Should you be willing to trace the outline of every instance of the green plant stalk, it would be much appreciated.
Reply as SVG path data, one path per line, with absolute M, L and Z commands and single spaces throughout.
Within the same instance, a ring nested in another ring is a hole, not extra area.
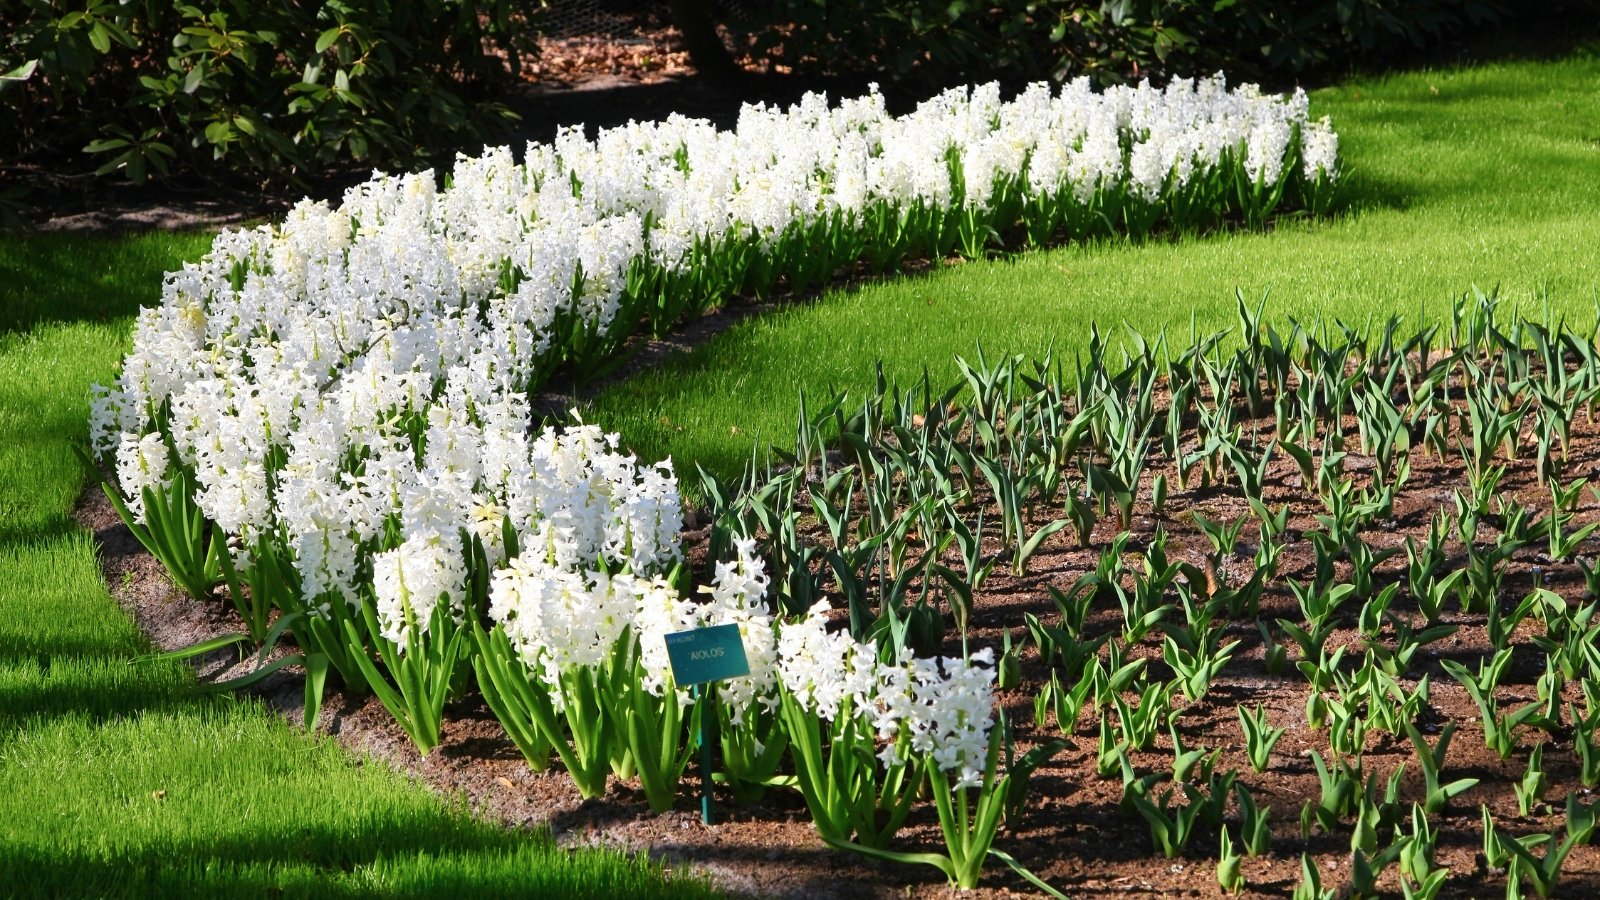
M 426 634 L 408 613 L 408 650 L 403 654 L 397 645 L 382 635 L 374 605 L 363 602 L 362 616 L 367 638 L 376 648 L 388 677 L 380 671 L 371 656 L 364 652 L 357 652 L 356 661 L 373 691 L 424 756 L 439 744 L 444 706 L 451 688 L 456 666 L 462 654 L 466 630 L 455 623 L 446 603 L 441 601 L 435 605 Z M 346 620 L 344 626 L 352 650 L 366 645 L 354 621 Z
M 747 710 L 742 724 L 736 727 L 732 721 L 730 708 L 725 704 L 718 704 L 718 731 L 723 769 L 720 779 L 727 783 L 739 803 L 752 804 L 760 800 L 768 786 L 794 784 L 792 776 L 780 775 L 779 770 L 788 753 L 789 737 L 778 711 L 769 711 L 758 704 Z
M 1425 814 L 1436 814 L 1444 812 L 1450 800 L 1478 784 L 1478 779 L 1461 779 L 1441 786 L 1440 776 L 1452 737 L 1456 729 L 1454 722 L 1448 723 L 1442 731 L 1436 744 L 1430 749 L 1421 731 L 1408 721 L 1404 728 L 1423 770 L 1425 785 L 1425 798 L 1422 807 Z
M 1232 894 L 1237 894 L 1245 887 L 1245 880 L 1241 868 L 1242 858 L 1232 842 L 1226 828 L 1220 830 L 1220 844 L 1217 868 L 1217 879 L 1223 890 Z
M 1171 805 L 1172 790 L 1169 788 L 1158 802 L 1152 802 L 1147 795 L 1133 794 L 1127 798 L 1149 827 L 1154 845 L 1167 858 L 1175 858 L 1186 846 L 1204 807 L 1202 803 L 1194 802 L 1181 806 Z
M 693 704 L 691 716 L 684 718 L 676 690 L 669 684 L 659 698 L 643 687 L 644 671 L 633 634 L 630 629 L 621 641 L 618 656 L 613 662 L 623 676 L 606 680 L 614 692 L 603 701 L 611 714 L 617 717 L 617 733 L 625 740 L 634 769 L 652 811 L 659 813 L 671 810 L 688 763 L 697 748 L 697 741 L 689 739 L 688 735 L 698 735 L 700 719 L 706 704 Z
M 1519 815 L 1526 817 L 1533 813 L 1534 808 L 1543 802 L 1543 796 L 1547 786 L 1547 780 L 1542 764 L 1543 751 L 1546 744 L 1537 745 L 1530 756 L 1525 772 L 1521 780 L 1512 786 L 1517 802 Z
M 1272 728 L 1267 721 L 1262 705 L 1258 703 L 1254 712 L 1250 714 L 1242 704 L 1237 711 L 1246 742 L 1247 755 L 1253 769 L 1259 773 L 1265 773 L 1270 763 L 1270 757 L 1273 747 L 1287 733 L 1287 728 Z
M 1236 803 L 1240 812 L 1241 841 L 1250 856 L 1263 856 L 1269 851 L 1271 839 L 1270 820 L 1271 806 L 1259 808 L 1243 783 L 1236 782 L 1233 786 Z
M 909 748 L 906 737 L 894 764 L 881 774 L 871 731 L 860 724 L 846 703 L 829 726 L 825 742 L 821 718 L 807 711 L 789 691 L 780 689 L 780 708 L 790 740 L 790 753 L 797 783 L 820 836 L 826 843 L 851 849 L 881 851 L 906 819 L 922 779 L 920 768 L 904 757 Z
M 142 491 L 146 524 L 138 523 L 115 487 L 102 480 L 102 488 L 124 523 L 144 547 L 160 562 L 177 585 L 195 599 L 207 599 L 222 578 L 222 569 L 218 557 L 223 541 L 219 530 L 211 527 L 193 500 L 195 486 L 187 468 L 180 465 L 170 485 L 160 491 L 147 486 Z
M 1502 835 L 1488 822 L 1485 810 L 1486 823 L 1496 834 L 1497 841 L 1507 854 L 1509 872 L 1508 895 L 1522 896 L 1519 889 L 1524 879 L 1531 882 L 1535 892 L 1541 898 L 1550 897 L 1557 885 L 1562 865 L 1572 849 L 1578 844 L 1580 835 L 1571 835 L 1557 842 L 1555 835 L 1543 834 L 1530 836 L 1547 845 L 1544 857 L 1535 857 L 1527 839 Z
M 255 566 L 247 572 L 247 579 L 241 579 L 235 567 L 231 551 L 225 546 L 225 542 L 213 542 L 221 544 L 215 555 L 222 581 L 227 585 L 229 597 L 241 619 L 246 624 L 246 632 L 254 642 L 262 643 L 270 629 L 270 622 L 273 606 L 261 578 L 251 576 L 255 574 Z M 258 541 L 257 551 L 271 552 L 265 534 Z
M 982 780 L 977 787 L 960 787 L 953 784 L 948 773 L 930 756 L 923 760 L 920 767 L 935 801 L 945 845 L 945 853 L 905 853 L 824 837 L 825 841 L 833 846 L 896 862 L 931 865 L 943 872 L 953 885 L 963 891 L 979 886 L 984 862 L 992 856 L 1005 862 L 1025 878 L 1051 896 L 1061 898 L 1061 894 L 1021 867 L 1015 859 L 993 847 L 1008 799 L 1017 792 L 1017 780 L 1027 781 L 1035 767 L 1066 745 L 1056 741 L 1039 754 L 1034 754 L 1003 777 L 998 777 L 998 762 L 1003 738 L 1004 722 L 991 731 Z
M 486 632 L 481 623 L 474 618 L 470 630 L 476 647 L 472 660 L 478 686 L 492 712 L 535 772 L 548 769 L 551 754 L 559 745 L 562 761 L 582 796 L 587 799 L 603 792 L 608 769 L 604 767 L 606 759 L 602 754 L 598 791 L 586 775 L 589 770 L 567 742 L 546 686 L 536 680 L 517 659 L 502 626 Z

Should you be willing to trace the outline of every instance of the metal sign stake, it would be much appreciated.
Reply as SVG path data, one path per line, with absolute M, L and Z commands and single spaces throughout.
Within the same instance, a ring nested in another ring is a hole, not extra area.
M 713 745 L 716 729 L 716 695 L 714 682 L 709 682 L 697 688 L 700 699 L 700 735 L 701 799 L 702 821 L 705 825 L 715 824 L 715 813 L 713 791 Z

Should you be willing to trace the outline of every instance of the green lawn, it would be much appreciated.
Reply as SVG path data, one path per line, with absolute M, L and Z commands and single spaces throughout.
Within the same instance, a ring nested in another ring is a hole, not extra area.
M 1114 332 L 1122 321 L 1151 335 L 1164 326 L 1175 340 L 1188 341 L 1191 312 L 1202 332 L 1233 325 L 1236 287 L 1253 301 L 1268 291 L 1273 316 L 1435 316 L 1475 285 L 1521 303 L 1548 302 L 1592 321 L 1600 269 L 1600 58 L 1582 54 L 1558 63 L 1507 63 L 1460 71 L 1423 72 L 1362 81 L 1314 93 L 1313 112 L 1330 114 L 1341 137 L 1349 206 L 1333 221 L 1287 221 L 1270 233 L 1224 233 L 1197 240 L 1101 243 L 940 269 L 930 274 L 831 291 L 816 301 L 745 322 L 694 352 L 605 392 L 584 410 L 584 418 L 619 431 L 643 459 L 672 455 L 683 474 L 697 461 L 726 474 L 748 458 L 753 439 L 791 445 L 798 389 L 817 397 L 843 387 L 868 386 L 880 358 L 891 378 L 912 383 L 927 365 L 937 386 L 958 378 L 951 358 L 974 351 L 1039 353 L 1052 344 L 1069 355 L 1086 342 L 1091 320 Z
M 366 766 L 326 738 L 308 736 L 253 700 L 201 695 L 183 662 L 134 662 L 150 647 L 101 581 L 93 541 L 67 515 L 86 475 L 70 445 L 84 443 L 89 382 L 108 379 L 127 345 L 133 309 L 158 298 L 160 273 L 204 252 L 210 237 L 154 235 L 112 239 L 48 238 L 0 240 L 0 507 L 0 895 L 54 897 L 288 896 L 591 897 L 705 895 L 699 882 L 665 882 L 658 868 L 611 853 L 561 851 L 542 833 L 514 832 L 483 820 L 383 766 Z

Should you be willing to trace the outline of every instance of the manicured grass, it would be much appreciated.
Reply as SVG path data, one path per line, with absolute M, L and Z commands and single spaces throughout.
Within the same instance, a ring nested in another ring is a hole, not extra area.
M 211 244 L 212 234 L 203 232 L 153 232 L 110 236 L 68 237 L 47 235 L 6 237 L 0 255 L 0 271 L 6 274 L 0 290 L 6 301 L 0 305 L 0 333 L 21 330 L 40 323 L 81 321 L 106 322 L 135 314 L 140 306 L 158 303 L 163 273 L 202 256 Z
M 1281 221 L 1271 233 L 1223 233 L 1200 239 L 1074 246 L 829 292 L 817 301 L 743 323 L 694 352 L 606 391 L 584 410 L 584 418 L 620 432 L 643 459 L 674 456 L 681 474 L 692 474 L 694 462 L 727 474 L 748 459 L 753 441 L 791 445 L 799 389 L 820 400 L 838 388 L 869 386 L 880 358 L 889 377 L 909 387 L 927 366 L 937 387 L 958 378 L 952 357 L 975 352 L 1040 354 L 1051 345 L 1068 359 L 1086 344 L 1091 322 L 1116 335 L 1124 322 L 1150 335 L 1164 328 L 1179 344 L 1189 341 L 1191 313 L 1201 334 L 1234 325 L 1236 287 L 1253 302 L 1269 290 L 1272 318 L 1332 316 L 1354 321 L 1397 314 L 1411 318 L 1445 316 L 1450 299 L 1478 286 L 1523 305 L 1544 302 L 1592 322 L 1600 269 L 1592 249 L 1600 244 L 1600 184 L 1600 58 L 1581 53 L 1558 63 L 1503 63 L 1459 71 L 1420 72 L 1352 83 L 1313 94 L 1313 112 L 1330 114 L 1341 136 L 1349 205 L 1334 221 Z
M 150 646 L 116 605 L 100 578 L 92 539 L 68 515 L 86 474 L 70 447 L 84 441 L 89 383 L 109 378 L 128 341 L 131 311 L 157 298 L 161 271 L 202 254 L 209 237 L 151 235 L 108 240 L 61 237 L 0 240 L 0 399 L 0 617 L 0 895 L 26 897 L 317 896 L 559 897 L 700 896 L 710 893 L 698 882 L 666 881 L 658 868 L 611 852 L 557 850 L 544 833 L 514 832 L 486 822 L 382 765 L 366 765 L 328 740 L 290 727 L 258 701 L 202 695 L 182 662 L 135 662 Z

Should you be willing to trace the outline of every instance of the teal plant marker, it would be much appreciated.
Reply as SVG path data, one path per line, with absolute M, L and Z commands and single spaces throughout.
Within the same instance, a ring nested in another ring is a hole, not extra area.
M 665 639 L 675 682 L 681 687 L 746 676 L 749 670 L 739 626 L 735 624 L 720 625 L 667 634 Z
M 713 825 L 715 820 L 712 790 L 712 751 L 716 721 L 715 706 L 715 681 L 748 676 L 749 668 L 739 627 L 735 623 L 666 634 L 665 640 L 674 679 L 679 686 L 694 686 L 700 709 L 700 753 L 702 822 Z

